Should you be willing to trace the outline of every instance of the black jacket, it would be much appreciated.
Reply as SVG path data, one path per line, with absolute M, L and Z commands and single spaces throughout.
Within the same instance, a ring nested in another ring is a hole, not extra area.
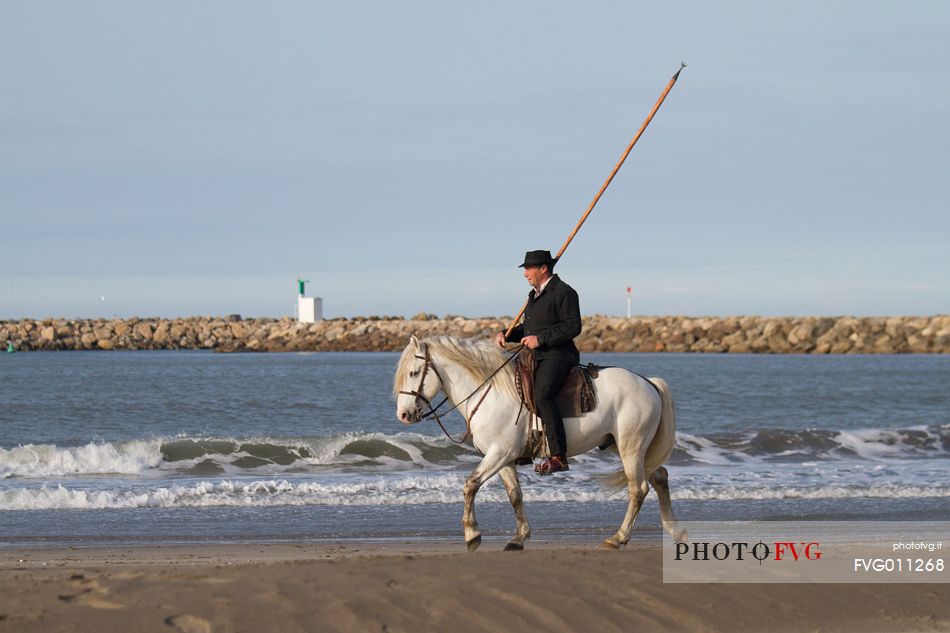
M 582 327 L 578 296 L 575 290 L 561 280 L 558 275 L 553 275 L 541 295 L 535 299 L 536 291 L 532 289 L 529 294 L 528 304 L 525 311 L 524 321 L 516 327 L 507 338 L 507 342 L 519 342 L 523 337 L 533 335 L 538 336 L 539 346 L 535 353 L 537 359 L 559 359 L 575 364 L 579 363 L 579 353 L 572 339 L 581 333 Z

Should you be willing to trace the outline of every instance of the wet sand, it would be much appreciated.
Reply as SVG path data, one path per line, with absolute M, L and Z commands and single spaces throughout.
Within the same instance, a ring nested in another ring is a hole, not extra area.
M 56 632 L 183 631 L 187 632 L 402 631 L 769 631 L 950 631 L 950 585 L 743 585 L 663 584 L 659 546 L 634 542 L 624 551 L 601 551 L 587 545 L 531 542 L 525 552 L 501 552 L 502 542 L 487 542 L 472 555 L 459 542 L 399 542 L 386 543 L 152 546 L 113 548 L 0 549 L 0 632 Z

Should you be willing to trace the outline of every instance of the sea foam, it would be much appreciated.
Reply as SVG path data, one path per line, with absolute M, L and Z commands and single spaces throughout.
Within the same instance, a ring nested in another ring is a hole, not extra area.
M 426 474 L 367 478 L 335 477 L 318 480 L 307 478 L 194 480 L 165 485 L 119 482 L 65 483 L 0 487 L 0 510 L 16 511 L 73 509 L 82 510 L 157 508 L 316 506 L 395 506 L 461 503 L 465 472 L 443 472 Z M 804 499 L 909 498 L 950 497 L 950 486 L 932 482 L 907 483 L 899 481 L 884 481 L 873 483 L 807 483 L 717 480 L 713 477 L 672 472 L 670 484 L 673 500 L 710 501 Z M 525 503 L 550 502 L 606 502 L 624 505 L 627 496 L 598 486 L 591 473 L 573 471 L 558 475 L 557 483 L 528 473 L 521 476 Z M 484 486 L 478 497 L 479 502 L 508 503 L 507 494 L 497 478 Z M 651 494 L 648 503 L 655 503 Z

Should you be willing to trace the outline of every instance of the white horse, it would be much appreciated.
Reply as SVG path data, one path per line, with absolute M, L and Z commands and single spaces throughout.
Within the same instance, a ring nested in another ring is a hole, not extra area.
M 506 546 L 505 550 L 522 550 L 531 530 L 525 516 L 515 460 L 522 455 L 528 442 L 530 414 L 521 405 L 510 363 L 479 388 L 508 359 L 491 341 L 442 337 L 433 337 L 420 341 L 414 335 L 402 354 L 397 367 L 394 383 L 398 419 L 407 425 L 417 422 L 427 414 L 424 405 L 431 409 L 430 401 L 441 391 L 466 419 L 474 446 L 485 456 L 464 484 L 464 535 L 469 551 L 475 550 L 481 544 L 481 535 L 474 513 L 474 498 L 480 487 L 497 473 L 505 485 L 517 522 L 517 533 Z M 610 449 L 619 454 L 622 461 L 622 471 L 616 474 L 614 483 L 626 483 L 630 497 L 627 512 L 617 532 L 603 543 L 603 547 L 618 548 L 627 544 L 635 520 L 651 484 L 657 493 L 663 526 L 677 542 L 685 542 L 686 532 L 677 525 L 672 510 L 666 469 L 661 466 L 673 452 L 675 431 L 674 405 L 667 383 L 661 378 L 645 379 L 622 368 L 604 368 L 595 381 L 596 405 L 594 410 L 577 418 L 564 418 L 568 455 L 573 456 L 612 442 Z

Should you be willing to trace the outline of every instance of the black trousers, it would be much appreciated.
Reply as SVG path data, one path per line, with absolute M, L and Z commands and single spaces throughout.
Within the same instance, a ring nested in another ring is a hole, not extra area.
M 558 359 L 543 359 L 538 361 L 535 373 L 534 385 L 536 406 L 540 417 L 543 422 L 545 435 L 552 455 L 561 455 L 566 453 L 566 440 L 562 415 L 555 402 L 555 398 L 575 363 Z

